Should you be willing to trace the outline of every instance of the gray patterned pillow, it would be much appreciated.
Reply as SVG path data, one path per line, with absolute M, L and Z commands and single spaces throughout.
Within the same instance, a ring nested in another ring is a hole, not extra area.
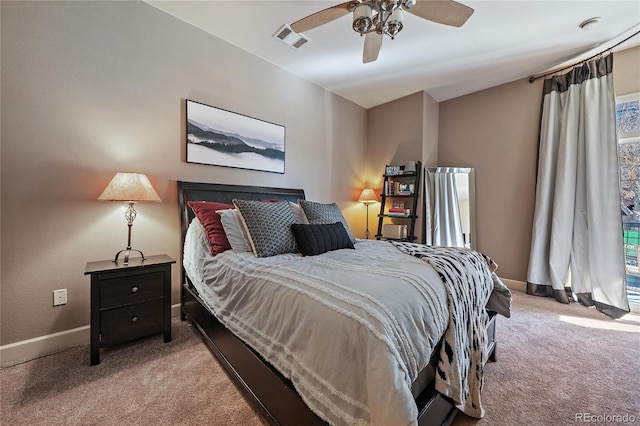
M 290 227 L 297 222 L 288 201 L 268 202 L 234 199 L 233 202 L 240 214 L 248 235 L 254 255 L 258 257 L 267 257 L 280 254 L 298 252 L 298 248 L 293 234 Z
M 299 199 L 298 202 L 301 206 L 310 224 L 332 224 L 338 222 L 342 223 L 352 243 L 355 243 L 356 240 L 339 208 L 336 203 L 326 204 Z

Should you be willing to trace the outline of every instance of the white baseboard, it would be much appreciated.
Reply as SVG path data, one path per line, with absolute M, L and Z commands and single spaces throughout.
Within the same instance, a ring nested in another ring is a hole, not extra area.
M 526 292 L 527 285 L 526 282 L 504 278 L 500 278 L 503 283 L 511 290 L 515 290 L 523 292 Z
M 88 345 L 90 342 L 90 325 L 80 327 L 51 334 L 0 346 L 0 366 L 5 367 L 18 364 L 43 356 L 55 353 L 75 346 Z M 180 315 L 180 304 L 171 305 L 171 316 L 176 317 Z
M 80 327 L 13 343 L 0 346 L 0 365 L 4 367 L 17 364 L 66 349 L 70 347 L 88 344 L 90 340 L 90 328 L 88 325 Z

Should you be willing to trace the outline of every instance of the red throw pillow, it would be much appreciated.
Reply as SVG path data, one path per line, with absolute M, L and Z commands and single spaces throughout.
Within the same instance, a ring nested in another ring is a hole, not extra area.
M 210 245 L 211 254 L 216 255 L 232 248 L 231 247 L 223 228 L 220 215 L 215 210 L 233 209 L 235 205 L 213 202 L 207 202 L 203 201 L 199 202 L 190 201 L 187 203 L 203 226 L 206 231 Z

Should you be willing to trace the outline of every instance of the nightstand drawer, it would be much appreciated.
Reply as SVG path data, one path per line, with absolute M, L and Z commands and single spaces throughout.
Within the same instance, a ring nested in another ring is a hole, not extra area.
M 100 314 L 100 339 L 103 344 L 107 344 L 129 340 L 140 336 L 162 331 L 164 317 L 163 313 L 164 299 L 159 299 L 148 302 L 118 308 L 103 310 Z
M 103 279 L 101 282 L 100 294 L 101 292 L 101 308 L 105 308 L 119 306 L 132 303 L 135 303 L 163 296 L 163 287 L 164 273 L 162 271 L 115 278 Z

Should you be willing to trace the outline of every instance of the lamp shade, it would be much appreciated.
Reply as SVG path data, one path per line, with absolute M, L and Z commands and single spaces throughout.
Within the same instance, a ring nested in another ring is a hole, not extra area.
M 118 172 L 113 178 L 109 184 L 104 190 L 97 200 L 104 201 L 125 201 L 129 202 L 150 201 L 161 201 L 159 196 L 151 184 L 146 175 L 137 173 L 122 173 Z
M 364 188 L 358 200 L 360 202 L 366 204 L 370 204 L 378 202 L 377 197 L 374 190 L 370 188 Z

